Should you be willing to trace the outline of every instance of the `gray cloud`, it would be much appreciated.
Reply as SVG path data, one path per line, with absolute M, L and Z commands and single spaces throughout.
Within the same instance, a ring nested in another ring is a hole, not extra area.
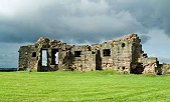
M 141 43 L 144 44 L 151 39 L 151 37 L 147 35 L 139 35 L 140 39 L 141 39 Z
M 46 36 L 52 38 L 59 39 L 63 40 L 67 42 L 73 41 L 82 43 L 85 42 L 98 42 L 103 39 L 107 40 L 112 38 L 121 36 L 124 34 L 137 32 L 142 34 L 146 33 L 151 29 L 156 27 L 165 30 L 169 34 L 169 29 L 170 25 L 168 21 L 170 14 L 168 8 L 169 0 L 162 0 L 164 1 L 156 0 L 149 0 L 151 1 L 143 0 L 144 1 L 136 0 L 130 0 L 126 1 L 122 0 L 71 0 L 65 1 L 61 0 L 41 1 L 26 0 L 20 3 L 13 0 L 15 6 L 14 10 L 8 12 L 2 13 L 0 12 L 1 17 L 0 20 L 1 25 L 0 26 L 0 35 L 1 33 L 0 42 L 31 42 L 35 41 L 38 37 L 42 36 Z M 7 4 L 11 1 L 9 1 L 5 4 Z
M 18 53 L 17 52 L 19 48 L 20 45 L 21 47 L 21 44 L 17 44 L 5 43 L 0 43 L 1 50 L 0 51 L 0 68 L 6 68 L 4 67 L 12 68 L 17 66 L 18 60 Z

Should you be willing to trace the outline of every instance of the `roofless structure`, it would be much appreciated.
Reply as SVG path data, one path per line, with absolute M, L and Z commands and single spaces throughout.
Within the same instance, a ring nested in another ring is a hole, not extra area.
M 70 45 L 57 40 L 51 40 L 47 38 L 40 37 L 33 45 L 21 46 L 19 50 L 19 64 L 18 66 L 20 70 L 24 70 L 28 69 L 36 71 L 47 71 L 68 70 L 89 71 L 102 70 L 106 70 L 108 69 L 123 73 L 132 73 L 139 74 L 146 73 L 161 74 L 161 68 L 158 60 L 154 57 L 148 57 L 146 53 L 142 50 L 141 40 L 138 36 L 137 34 L 129 34 L 131 35 L 126 35 L 119 39 L 105 42 L 97 44 L 87 45 L 78 46 L 74 45 Z

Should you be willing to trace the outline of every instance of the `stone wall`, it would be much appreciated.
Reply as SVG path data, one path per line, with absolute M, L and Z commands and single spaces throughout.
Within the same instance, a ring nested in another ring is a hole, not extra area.
M 19 50 L 19 54 L 20 52 L 19 57 L 19 70 L 34 69 L 35 68 L 36 70 L 37 66 L 37 57 L 36 53 L 37 55 L 37 51 L 35 47 L 36 46 L 30 45 L 28 46 L 21 46 Z
M 157 58 L 153 57 L 149 57 L 151 58 L 144 58 L 144 62 L 143 63 L 144 69 L 143 73 L 157 73 L 158 64 L 156 63 L 158 63 Z
M 162 74 L 170 74 L 170 64 L 164 63 L 162 65 Z
M 95 56 L 96 56 L 95 53 L 94 54 L 91 50 L 91 46 L 85 45 L 83 46 L 75 46 L 71 49 L 71 53 L 74 55 L 73 64 L 72 62 L 72 67 L 74 70 L 85 71 L 91 71 L 96 70 L 95 67 L 96 69 L 96 64 L 95 59 L 96 61 Z

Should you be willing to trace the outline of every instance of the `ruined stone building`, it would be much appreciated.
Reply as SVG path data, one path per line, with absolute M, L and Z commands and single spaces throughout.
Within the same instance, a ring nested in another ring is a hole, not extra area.
M 44 38 L 42 37 L 38 39 L 35 43 L 36 44 L 25 46 L 21 46 L 19 50 L 19 70 L 26 70 L 28 69 L 38 71 L 47 71 L 68 70 L 89 71 L 101 70 L 105 70 L 109 69 L 111 70 L 115 70 L 118 72 L 139 74 L 146 73 L 160 74 L 162 69 L 158 66 L 160 65 L 158 60 L 154 57 L 148 57 L 146 53 L 142 50 L 141 39 L 136 35 L 138 34 L 131 34 L 129 35 L 124 36 L 118 40 L 114 40 L 105 42 L 99 44 L 85 45 L 78 46 L 74 45 L 69 45 L 60 41 L 56 40 L 49 40 L 48 38 Z

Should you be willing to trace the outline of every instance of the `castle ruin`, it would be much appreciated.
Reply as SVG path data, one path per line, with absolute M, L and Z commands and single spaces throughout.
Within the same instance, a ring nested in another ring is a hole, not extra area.
M 68 70 L 88 71 L 103 70 L 114 70 L 121 73 L 129 73 L 140 74 L 144 73 L 161 74 L 161 68 L 158 60 L 154 57 L 148 57 L 146 53 L 142 50 L 141 40 L 138 36 L 137 34 L 129 34 L 131 35 L 126 35 L 119 39 L 105 42 L 98 44 L 75 46 L 77 45 L 69 45 L 60 41 L 56 40 L 50 40 L 47 38 L 40 37 L 35 43 L 34 45 L 22 46 L 20 47 L 19 52 L 19 70 L 26 70 L 28 69 L 36 71 L 47 71 Z

